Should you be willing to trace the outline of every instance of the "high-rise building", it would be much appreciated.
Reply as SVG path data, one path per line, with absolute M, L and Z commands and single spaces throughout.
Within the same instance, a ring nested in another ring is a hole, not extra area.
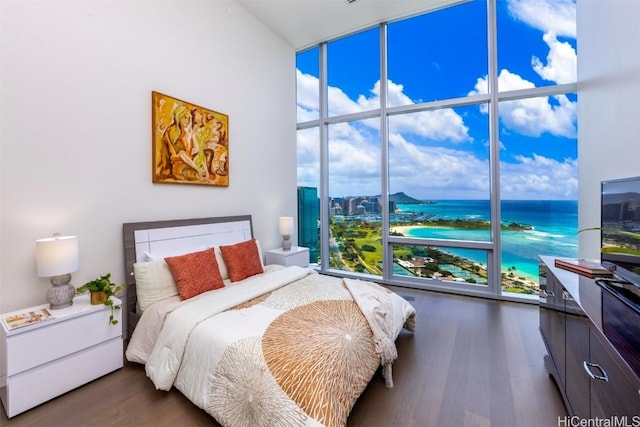
M 298 187 L 298 241 L 300 246 L 309 248 L 310 258 L 310 263 L 317 263 L 319 258 L 319 219 L 319 201 L 316 187 Z

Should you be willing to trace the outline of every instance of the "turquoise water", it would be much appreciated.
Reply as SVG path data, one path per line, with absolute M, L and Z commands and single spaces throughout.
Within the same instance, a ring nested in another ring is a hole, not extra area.
M 503 231 L 501 235 L 502 243 L 502 270 L 506 271 L 509 267 L 515 267 L 517 271 L 531 278 L 538 278 L 538 256 L 542 254 L 564 257 L 577 257 L 578 251 L 577 226 L 578 222 L 577 201 L 517 201 L 503 201 L 501 205 L 501 219 L 503 223 L 514 222 L 531 225 L 534 229 L 523 231 Z M 433 215 L 432 219 L 459 219 L 490 220 L 489 200 L 444 200 L 422 205 L 403 204 L 397 205 L 401 214 L 412 213 L 423 215 Z M 470 230 L 447 228 L 422 227 L 411 230 L 409 236 L 416 237 L 486 241 L 490 239 L 489 230 Z M 487 261 L 483 251 L 456 249 L 447 249 L 447 251 L 485 265 Z

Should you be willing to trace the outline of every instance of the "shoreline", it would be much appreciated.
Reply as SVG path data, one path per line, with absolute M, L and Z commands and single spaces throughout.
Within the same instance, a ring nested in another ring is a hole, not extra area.
M 402 234 L 406 236 L 406 231 L 411 231 L 418 228 L 431 228 L 431 226 L 417 225 L 403 225 L 399 226 L 391 226 L 390 229 L 390 233 L 394 233 L 394 232 Z
M 533 276 L 517 269 L 509 272 L 513 273 L 513 280 L 518 280 L 521 276 L 526 285 L 534 288 L 539 286 L 537 276 Z M 408 233 L 415 229 L 426 228 L 432 228 L 431 226 L 419 225 L 399 225 L 390 227 L 390 233 L 398 233 L 409 238 Z M 467 258 L 465 258 L 468 262 L 478 266 L 486 272 L 488 267 L 484 264 Z M 501 265 L 501 273 L 505 273 L 509 271 L 504 265 Z M 439 227 L 443 229 L 447 227 Z

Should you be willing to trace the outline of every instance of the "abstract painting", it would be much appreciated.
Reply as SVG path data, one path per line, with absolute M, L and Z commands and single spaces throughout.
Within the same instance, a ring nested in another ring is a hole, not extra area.
M 229 186 L 229 138 L 228 131 L 229 119 L 227 115 L 153 91 L 152 99 L 152 175 L 154 183 L 196 184 L 201 185 Z

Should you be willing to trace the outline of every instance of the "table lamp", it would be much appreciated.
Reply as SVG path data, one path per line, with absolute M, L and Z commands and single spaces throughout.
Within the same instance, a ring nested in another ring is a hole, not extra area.
M 282 243 L 282 251 L 290 251 L 292 244 L 290 240 L 290 237 L 293 232 L 293 225 L 294 227 L 293 217 L 279 217 L 279 231 L 283 238 Z
M 36 240 L 36 251 L 37 273 L 39 277 L 50 277 L 50 281 L 53 287 L 48 290 L 47 295 L 47 300 L 50 305 L 50 309 L 55 310 L 71 306 L 75 295 L 75 287 L 70 283 L 71 277 L 71 273 L 79 270 L 79 251 L 78 238 L 75 236 L 63 236 L 57 233 L 50 238 Z

